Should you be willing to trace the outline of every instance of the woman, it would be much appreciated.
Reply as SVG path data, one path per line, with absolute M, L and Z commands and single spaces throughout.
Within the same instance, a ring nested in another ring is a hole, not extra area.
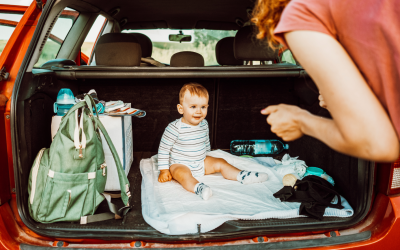
M 270 45 L 279 42 L 290 49 L 296 58 L 312 78 L 320 90 L 321 106 L 327 105 L 333 119 L 328 119 L 316 116 L 296 106 L 280 104 L 267 107 L 260 112 L 268 116 L 267 121 L 271 126 L 271 130 L 286 141 L 294 140 L 305 134 L 317 138 L 335 150 L 353 156 L 375 161 L 395 161 L 399 156 L 400 112 L 400 32 L 400 1 L 362 0 L 259 0 L 254 10 L 252 21 L 259 27 L 258 39 L 267 38 Z

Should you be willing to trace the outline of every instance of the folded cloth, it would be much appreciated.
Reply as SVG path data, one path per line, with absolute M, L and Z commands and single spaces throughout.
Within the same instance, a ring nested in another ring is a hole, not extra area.
M 273 195 L 278 198 L 282 201 L 289 202 L 301 202 L 299 213 L 301 215 L 303 215 L 320 220 L 322 220 L 326 207 L 329 207 L 341 209 L 344 208 L 341 204 L 341 199 L 339 193 L 335 190 L 334 186 L 324 179 L 318 176 L 310 175 L 305 177 L 301 180 L 297 180 L 293 187 L 291 186 L 286 186 Z M 332 203 L 333 200 L 337 200 L 337 203 L 333 204 Z
M 298 214 L 300 203 L 284 203 L 272 195 L 284 187 L 275 170 L 257 163 L 248 158 L 234 156 L 220 150 L 208 152 L 208 156 L 225 159 L 227 162 L 241 170 L 264 172 L 269 175 L 268 181 L 249 185 L 243 185 L 236 181 L 226 180 L 219 173 L 196 178 L 201 182 L 211 187 L 213 195 L 209 200 L 205 201 L 196 195 L 185 190 L 180 184 L 173 180 L 163 183 L 158 182 L 157 157 L 155 156 L 149 159 L 143 159 L 140 164 L 140 170 L 143 178 L 141 190 L 142 194 L 142 213 L 146 222 L 157 230 L 165 234 L 176 235 L 197 233 L 199 223 L 201 232 L 207 232 L 216 228 L 229 220 L 258 220 L 270 218 L 286 218 L 305 217 Z M 341 196 L 341 203 L 345 209 L 326 208 L 324 216 L 348 217 L 353 215 L 353 210 L 345 199 Z
M 302 179 L 306 172 L 308 166 L 306 165 L 304 161 L 296 159 L 299 157 L 290 157 L 290 155 L 289 154 L 285 154 L 282 158 L 281 162 L 277 161 L 277 163 L 275 167 L 274 165 L 274 170 L 280 175 L 281 179 L 286 175 L 289 174 L 295 174 Z

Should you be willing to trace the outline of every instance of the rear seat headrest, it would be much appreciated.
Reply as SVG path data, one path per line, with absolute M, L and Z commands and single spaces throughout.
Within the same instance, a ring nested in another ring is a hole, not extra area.
M 142 53 L 142 57 L 151 57 L 153 47 L 152 42 L 149 37 L 143 34 L 139 33 L 129 33 L 132 35 L 136 38 L 141 46 Z
M 258 40 L 255 36 L 257 33 L 256 26 L 245 26 L 240 29 L 236 34 L 234 44 L 234 54 L 236 59 L 251 61 L 270 61 L 274 60 L 278 58 L 278 50 L 274 50 L 268 46 L 266 42 Z
M 95 50 L 96 61 L 96 65 L 113 66 L 140 66 L 141 59 L 142 55 L 141 47 L 138 41 L 135 37 L 130 34 L 124 33 L 109 33 L 100 37 L 97 43 Z
M 222 39 L 216 44 L 216 59 L 219 65 L 243 65 L 244 61 L 239 59 L 236 59 L 234 55 L 234 42 L 235 38 L 233 37 L 226 37 Z
M 179 52 L 174 54 L 171 58 L 170 62 L 170 66 L 177 67 L 203 67 L 204 65 L 204 60 L 203 56 L 198 53 L 194 52 L 186 51 L 182 51 L 184 52 Z

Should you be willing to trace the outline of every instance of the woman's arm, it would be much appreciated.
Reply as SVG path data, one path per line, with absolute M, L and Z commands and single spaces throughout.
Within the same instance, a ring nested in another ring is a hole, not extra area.
M 308 112 L 292 106 L 286 105 L 271 106 L 261 112 L 270 115 L 267 120 L 272 126 L 271 130 L 286 140 L 292 140 L 300 137 L 303 133 L 319 139 L 335 150 L 353 156 L 376 161 L 395 161 L 399 155 L 399 140 L 388 115 L 348 54 L 338 41 L 323 33 L 311 31 L 293 31 L 285 34 L 286 41 L 296 58 L 316 83 L 333 118 L 327 119 L 312 115 Z

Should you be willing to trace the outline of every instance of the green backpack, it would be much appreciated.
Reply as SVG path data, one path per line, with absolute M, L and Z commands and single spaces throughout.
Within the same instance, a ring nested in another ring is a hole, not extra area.
M 129 201 L 130 197 L 129 182 L 126 176 L 115 148 L 107 132 L 99 119 L 95 103 L 90 95 L 85 95 L 85 100 L 73 106 L 63 118 L 50 148 L 40 150 L 34 162 L 30 173 L 28 189 L 29 197 L 28 205 L 31 217 L 37 222 L 50 223 L 64 221 L 79 221 L 83 224 L 114 218 L 118 219 L 124 216 L 129 210 Z M 121 197 L 125 206 L 119 208 L 112 203 L 110 195 L 104 193 L 107 176 L 107 171 L 100 133 L 100 129 L 111 151 L 117 167 L 121 191 Z M 94 215 L 98 205 L 106 198 L 111 212 Z M 93 106 L 96 112 L 96 117 L 93 113 Z

